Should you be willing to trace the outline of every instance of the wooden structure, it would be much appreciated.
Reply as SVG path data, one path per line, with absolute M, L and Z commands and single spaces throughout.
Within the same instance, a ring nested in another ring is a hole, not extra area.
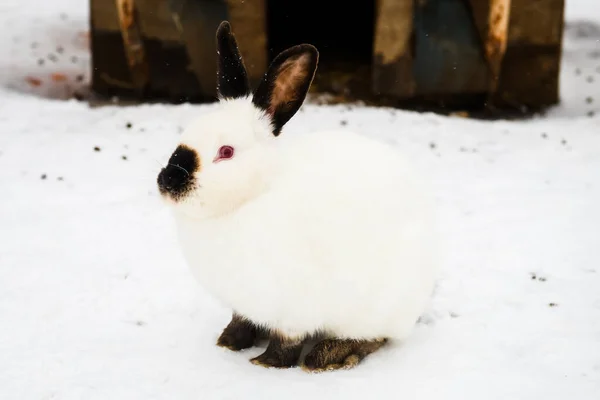
M 401 105 L 433 104 L 467 108 L 488 107 L 537 109 L 554 104 L 559 101 L 558 84 L 562 42 L 564 0 L 361 0 L 350 7 L 342 0 L 296 2 L 276 0 L 91 0 L 92 88 L 97 94 L 161 101 L 210 101 L 215 98 L 216 57 L 215 32 L 219 23 L 227 18 L 231 23 L 253 84 L 259 80 L 273 57 L 286 47 L 303 42 L 315 44 L 322 55 L 312 91 L 331 93 L 341 101 L 361 99 L 374 104 Z M 346 14 L 339 19 L 340 9 Z
M 192 101 L 209 101 L 214 98 L 216 89 L 216 51 L 215 34 L 218 24 L 224 19 L 228 19 L 235 28 L 239 45 L 253 83 L 259 80 L 268 65 L 265 54 L 266 42 L 264 0 L 235 1 L 211 0 L 90 0 L 92 63 L 92 89 L 100 95 L 177 102 Z

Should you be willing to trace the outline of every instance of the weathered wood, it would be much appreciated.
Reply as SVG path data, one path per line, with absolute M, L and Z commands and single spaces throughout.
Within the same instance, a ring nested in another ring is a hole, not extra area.
M 415 106 L 432 103 L 450 107 L 455 104 L 540 107 L 555 103 L 558 99 L 558 76 L 560 65 L 564 0 L 374 0 L 368 14 L 355 8 L 350 21 L 338 21 L 323 14 L 313 20 L 319 31 L 303 24 L 304 14 L 285 17 L 286 12 L 293 12 L 296 5 L 264 0 L 91 0 L 92 90 L 103 95 L 174 101 L 210 101 L 216 98 L 216 56 L 215 31 L 221 21 L 227 19 L 232 24 L 252 85 L 256 86 L 266 70 L 273 48 L 295 44 L 299 40 L 315 41 L 321 52 L 321 67 L 312 87 L 312 91 L 326 91 L 340 97 L 340 101 L 362 99 L 372 104 L 398 104 Z M 372 46 L 364 47 L 361 39 L 370 34 L 372 25 Z M 356 45 L 350 52 L 341 41 L 345 39 Z M 268 6 L 278 17 L 270 20 Z M 364 48 L 364 54 L 372 54 L 370 61 L 361 55 Z M 376 17 L 371 21 L 373 9 Z
M 237 42 L 247 70 L 249 79 L 251 86 L 256 87 L 266 71 L 268 66 L 267 41 L 267 7 L 266 0 L 227 0 L 229 20 L 236 37 Z
M 216 99 L 216 78 L 217 74 L 216 59 L 217 55 L 215 33 L 220 22 L 228 18 L 228 10 L 225 1 L 203 0 L 171 0 L 172 20 L 176 22 L 187 55 L 190 61 L 188 69 L 194 73 L 199 86 L 199 91 L 210 98 Z
M 510 13 L 511 0 L 490 0 L 490 10 L 488 20 L 488 33 L 485 44 L 485 52 L 494 78 L 493 83 L 492 90 L 496 89 L 497 83 L 499 76 L 502 60 L 506 51 L 508 36 L 508 28 Z
M 178 16 L 181 11 L 181 4 L 187 1 L 167 0 L 136 0 L 138 4 L 138 8 L 140 15 L 140 24 L 143 37 L 147 40 L 155 40 L 167 43 L 183 45 L 184 41 L 181 35 L 181 27 L 177 20 Z
M 532 47 L 522 46 L 508 49 L 503 64 L 507 67 L 503 67 L 498 90 L 493 100 L 495 106 L 502 108 L 512 108 L 525 111 L 529 109 L 537 110 L 555 104 L 559 101 L 559 97 L 560 49 L 545 47 Z
M 189 46 L 186 40 L 186 32 L 181 25 L 180 16 L 183 11 L 180 7 L 189 1 L 185 0 L 181 1 L 173 0 L 137 0 L 140 19 L 140 23 L 150 67 L 151 78 L 149 85 L 149 95 L 176 102 L 194 99 L 202 100 L 206 97 L 210 97 L 211 93 L 203 93 L 202 84 L 198 77 L 198 73 L 194 68 L 193 52 L 189 51 Z
M 376 17 L 374 37 L 374 47 L 372 81 L 373 90 L 376 94 L 389 95 L 404 98 L 414 95 L 416 88 L 412 72 L 413 59 L 411 45 L 411 40 L 413 29 L 413 0 L 376 0 Z
M 92 75 L 91 79 L 94 92 L 106 96 L 126 96 L 136 92 L 125 56 L 125 49 L 121 35 L 117 9 L 114 3 L 100 0 L 90 0 L 90 20 L 91 30 L 90 35 L 91 47 Z
M 453 94 L 481 95 L 489 89 L 490 73 L 469 8 L 463 0 L 442 1 L 438 0 L 419 1 L 405 0 L 379 0 L 377 4 L 377 17 L 374 42 L 373 73 L 373 89 L 376 94 L 390 95 L 400 99 L 425 98 L 429 101 L 437 97 L 448 103 Z
M 422 95 L 471 94 L 485 93 L 488 89 L 489 71 L 479 38 L 479 34 L 467 3 L 462 0 L 429 0 L 417 2 L 417 6 L 414 12 L 415 27 L 414 31 L 415 39 L 415 52 L 413 66 L 413 73 L 416 84 L 416 93 Z
M 494 103 L 500 107 L 512 107 L 519 108 L 526 107 L 537 109 L 556 104 L 559 100 L 559 85 L 560 65 L 562 53 L 562 40 L 564 21 L 564 0 L 530 0 L 526 1 L 512 1 L 511 6 L 507 48 L 502 64 L 498 90 L 494 97 Z
M 136 0 L 138 27 L 148 69 L 148 80 L 141 95 L 129 67 L 126 56 L 127 50 L 122 39 L 119 11 L 115 2 L 108 2 L 104 0 L 90 0 L 91 8 L 91 34 L 93 70 L 92 77 L 92 87 L 95 93 L 105 96 L 114 96 L 143 99 L 158 99 L 176 102 L 187 101 L 206 101 L 214 98 L 216 71 L 214 33 L 217 25 L 199 28 L 198 21 L 188 17 L 194 14 L 186 5 L 199 5 L 199 0 Z M 208 2 L 208 8 L 218 6 L 224 2 Z M 227 18 L 226 7 L 223 12 L 217 18 Z M 210 15 L 206 9 L 201 15 Z M 212 58 L 213 64 L 206 61 Z
M 94 66 L 92 80 L 92 85 L 95 92 L 102 95 L 160 99 L 175 101 L 204 101 L 216 98 L 216 53 L 215 32 L 218 24 L 227 18 L 232 24 L 253 85 L 257 85 L 267 68 L 266 7 L 265 0 L 248 0 L 243 2 L 232 0 L 117 0 L 110 2 L 103 0 L 90 0 L 91 10 L 92 61 Z M 138 93 L 143 88 L 143 94 Z
M 510 6 L 511 0 L 469 0 L 473 14 L 474 20 L 479 32 L 485 55 L 491 74 L 491 78 L 489 86 L 490 92 L 494 92 L 497 88 L 503 58 L 505 54 L 508 38 L 508 29 L 510 13 Z
M 133 84 L 137 90 L 143 91 L 149 80 L 149 69 L 145 58 L 143 45 L 140 30 L 137 11 L 134 0 L 115 0 L 121 33 L 127 61 L 130 71 L 131 79 Z
M 516 1 L 511 2 L 509 34 L 509 42 L 513 45 L 520 43 L 526 43 L 530 45 L 549 45 L 554 46 L 562 42 L 563 29 L 564 7 L 565 0 L 538 0 Z

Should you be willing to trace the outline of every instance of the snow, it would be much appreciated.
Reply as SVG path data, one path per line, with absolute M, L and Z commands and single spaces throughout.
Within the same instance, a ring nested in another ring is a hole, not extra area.
M 538 399 L 597 399 L 600 395 L 600 273 L 594 248 L 600 248 L 600 56 L 600 16 L 592 0 L 567 0 L 567 21 L 561 87 L 562 102 L 545 116 L 526 121 L 480 121 L 386 109 L 308 104 L 290 123 L 287 134 L 340 125 L 343 119 L 349 128 L 391 143 L 423 169 L 435 192 L 445 241 L 443 272 L 430 308 L 407 343 L 395 344 L 368 357 L 357 369 L 311 376 L 299 369 L 267 371 L 248 362 L 261 348 L 235 354 L 213 345 L 230 312 L 220 307 L 192 278 L 177 247 L 171 220 L 155 189 L 155 176 L 176 143 L 182 126 L 195 116 L 210 109 L 211 105 L 162 105 L 90 107 L 84 103 L 61 99 L 68 85 L 82 91 L 88 78 L 89 57 L 83 32 L 87 31 L 87 2 L 71 0 L 44 2 L 5 0 L 0 5 L 1 47 L 0 77 L 0 399 L 262 399 L 269 398 Z M 52 82 L 51 73 L 65 73 L 67 81 Z M 25 79 L 33 75 L 43 82 L 33 88 Z M 38 59 L 55 53 L 56 61 Z M 74 82 L 78 74 L 84 74 L 83 82 Z

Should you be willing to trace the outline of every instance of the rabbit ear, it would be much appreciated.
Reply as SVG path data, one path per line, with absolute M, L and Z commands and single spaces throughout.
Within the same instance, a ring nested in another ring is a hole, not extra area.
M 225 97 L 232 98 L 247 96 L 250 92 L 247 74 L 236 40 L 232 32 L 229 22 L 223 21 L 219 26 L 216 33 L 217 47 L 217 91 L 219 96 L 223 98 Z
M 274 127 L 273 135 L 278 136 L 282 128 L 298 110 L 304 101 L 314 77 L 318 62 L 319 54 L 314 46 L 307 44 L 302 44 L 290 48 L 282 52 L 274 59 L 255 92 L 252 102 L 271 116 Z

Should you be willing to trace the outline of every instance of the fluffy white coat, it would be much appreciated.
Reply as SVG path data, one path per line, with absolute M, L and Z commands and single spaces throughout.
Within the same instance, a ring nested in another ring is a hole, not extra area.
M 406 338 L 428 303 L 436 275 L 436 249 L 430 200 L 421 186 L 421 181 L 391 146 L 348 131 L 324 131 L 307 134 L 272 136 L 268 118 L 246 98 L 220 102 L 216 109 L 201 117 L 185 131 L 181 142 L 198 152 L 202 168 L 195 174 L 199 186 L 184 200 L 173 204 L 180 243 L 192 272 L 203 287 L 230 308 L 259 324 L 276 330 L 290 337 L 301 337 L 319 330 L 343 338 Z M 233 159 L 217 163 L 211 163 L 220 145 L 234 145 L 237 153 Z

